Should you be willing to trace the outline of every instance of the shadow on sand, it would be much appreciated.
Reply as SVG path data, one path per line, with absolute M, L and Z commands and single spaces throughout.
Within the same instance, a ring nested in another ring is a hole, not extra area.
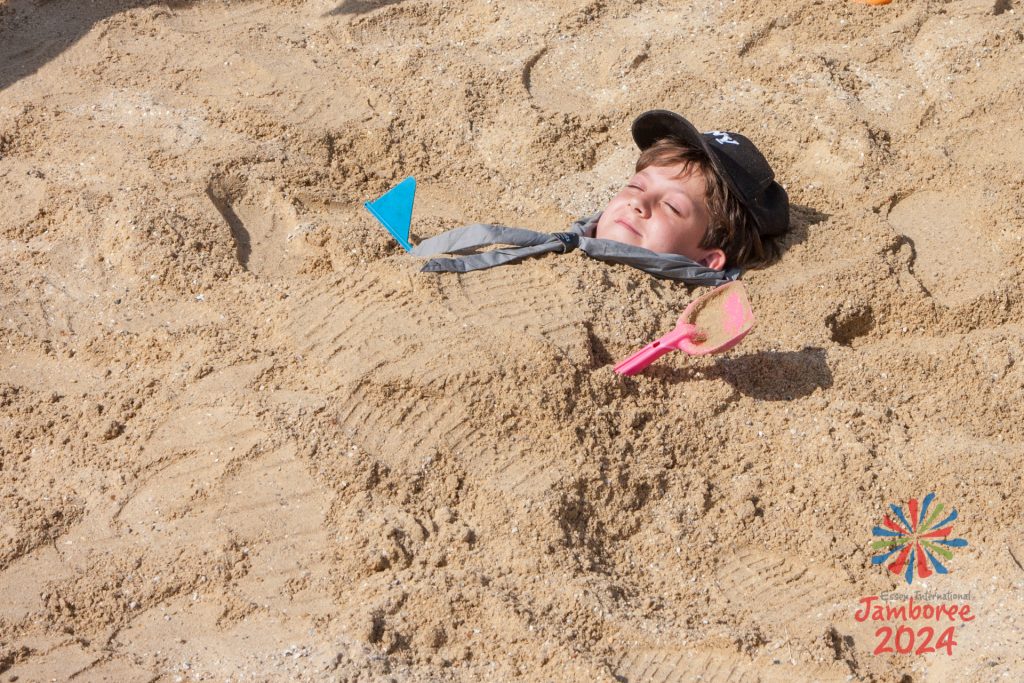
M 344 0 L 341 4 L 327 13 L 326 16 L 355 15 L 367 13 L 385 6 L 401 2 L 401 0 Z
M 99 22 L 109 17 L 130 9 L 149 6 L 180 7 L 192 4 L 186 0 L 171 2 L 164 0 L 91 0 L 84 2 L 77 0 L 11 0 L 0 5 L 0 92 L 25 77 L 33 75 L 47 63 L 75 44 Z
M 179 8 L 194 4 L 194 0 L 72 0 L 10 0 L 0 3 L 0 91 L 33 74 L 76 43 L 98 23 L 109 17 L 134 8 L 155 7 Z M 325 16 L 359 15 L 396 3 L 402 0 L 345 0 L 328 12 Z
M 723 358 L 717 361 L 714 366 L 699 370 L 705 378 L 717 378 L 726 382 L 744 396 L 766 401 L 786 401 L 808 396 L 818 389 L 827 389 L 832 386 L 833 380 L 824 349 L 817 347 L 808 347 L 798 351 L 765 351 Z M 697 371 L 692 368 L 675 368 L 653 367 L 646 372 L 652 376 L 660 376 L 667 382 L 672 383 L 692 381 Z

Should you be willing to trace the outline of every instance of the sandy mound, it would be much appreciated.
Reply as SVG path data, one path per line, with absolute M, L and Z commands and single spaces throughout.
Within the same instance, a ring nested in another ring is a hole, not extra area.
M 402 0 L 154 3 L 0 0 L 0 676 L 5 680 L 662 680 L 1008 680 L 1024 672 L 1021 420 L 1024 416 L 1024 297 L 1022 290 L 1024 28 L 1017 2 L 920 0 L 873 7 L 847 2 L 465 2 Z M 668 356 L 636 379 L 613 375 L 613 363 L 669 329 L 697 291 L 571 254 L 463 276 L 422 274 L 360 206 L 409 174 L 418 177 L 415 240 L 473 220 L 557 230 L 604 203 L 635 161 L 627 125 L 652 106 L 680 110 L 701 127 L 744 131 L 765 150 L 793 198 L 795 230 L 781 263 L 745 276 L 759 327 L 725 357 Z M 958 627 L 954 654 L 874 656 L 875 626 L 854 621 L 858 598 L 906 586 L 869 562 L 871 531 L 890 504 L 931 493 L 960 512 L 956 533 L 971 542 L 926 589 L 972 594 L 976 621 Z

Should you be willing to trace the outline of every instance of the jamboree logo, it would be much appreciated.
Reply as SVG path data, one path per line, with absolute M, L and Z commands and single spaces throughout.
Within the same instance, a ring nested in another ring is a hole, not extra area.
M 956 645 L 956 628 L 975 620 L 970 604 L 971 594 L 919 592 L 912 594 L 887 593 L 862 597 L 853 618 L 858 622 L 872 622 L 879 625 L 875 633 L 878 643 L 873 651 L 873 655 L 943 653 L 951 656 Z M 920 502 L 915 498 L 908 501 L 906 507 L 890 504 L 891 515 L 886 514 L 880 524 L 873 527 L 874 540 L 870 548 L 880 553 L 871 558 L 871 565 L 882 565 L 911 585 L 915 579 L 925 579 L 936 574 L 945 575 L 950 571 L 940 558 L 947 561 L 953 558 L 953 549 L 967 547 L 966 539 L 951 537 L 953 526 L 959 515 L 955 509 L 948 511 L 942 503 L 936 502 L 934 493 L 930 493 Z
M 903 574 L 907 584 L 911 584 L 915 576 L 924 579 L 935 573 L 946 574 L 950 572 L 937 556 L 950 560 L 953 556 L 952 548 L 961 548 L 969 545 L 963 538 L 950 538 L 954 521 L 959 517 L 955 508 L 944 517 L 945 509 L 943 503 L 935 503 L 935 493 L 928 493 L 919 506 L 917 498 L 907 501 L 907 515 L 900 506 L 889 504 L 895 519 L 886 513 L 881 525 L 873 527 L 873 536 L 882 537 L 871 544 L 872 549 L 885 551 L 871 559 L 873 565 L 885 564 L 894 554 L 895 558 L 886 568 L 896 575 Z

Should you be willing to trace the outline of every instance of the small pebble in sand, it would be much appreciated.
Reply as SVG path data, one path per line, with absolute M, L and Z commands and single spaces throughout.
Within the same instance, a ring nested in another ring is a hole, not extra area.
M 453 522 L 455 519 L 455 512 L 449 507 L 443 506 L 436 509 L 434 513 L 434 521 L 439 525 Z

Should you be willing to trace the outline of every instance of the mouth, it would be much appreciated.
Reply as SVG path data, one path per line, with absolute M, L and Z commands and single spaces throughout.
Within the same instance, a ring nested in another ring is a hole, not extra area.
M 629 230 L 631 232 L 639 237 L 642 236 L 636 228 L 632 224 L 625 220 L 621 219 L 617 219 L 615 222 Z

